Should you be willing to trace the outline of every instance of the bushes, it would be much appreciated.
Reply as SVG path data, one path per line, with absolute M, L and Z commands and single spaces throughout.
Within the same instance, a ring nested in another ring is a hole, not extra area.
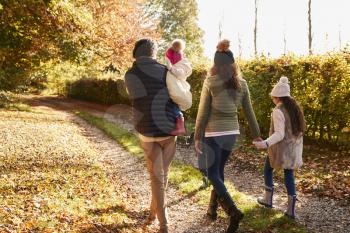
M 244 77 L 248 82 L 254 109 L 261 129 L 264 136 L 267 138 L 270 124 L 270 116 L 274 105 L 271 100 L 269 94 L 276 83 L 282 75 L 288 76 L 290 82 L 292 94 L 303 107 L 307 123 L 306 139 L 323 143 L 327 142 L 334 145 L 345 145 L 349 146 L 350 110 L 350 52 L 345 50 L 341 52 L 322 55 L 299 57 L 291 55 L 275 59 L 269 58 L 263 56 L 252 60 L 239 62 Z M 195 119 L 203 80 L 209 67 L 204 66 L 194 69 L 192 76 L 188 80 L 192 86 L 193 98 L 193 107 L 185 113 L 187 117 Z M 244 121 L 244 117 L 241 117 L 245 126 L 248 126 Z
M 107 79 L 95 78 L 84 78 L 74 81 L 67 81 L 65 87 L 60 88 L 66 90 L 67 96 L 73 98 L 89 101 L 97 102 L 105 104 L 115 104 L 119 103 L 126 104 L 130 104 L 126 90 L 125 84 L 123 79 L 115 79 L 111 77 Z M 203 65 L 195 69 L 194 68 L 192 75 L 188 79 L 192 87 L 193 93 L 193 104 L 192 108 L 185 112 L 186 116 L 195 119 L 196 117 L 199 102 L 202 83 L 205 78 L 207 74 L 207 66 Z
M 247 62 L 241 62 L 241 66 L 245 79 L 248 81 L 255 111 L 261 128 L 266 136 L 269 128 L 270 116 L 273 106 L 269 96 L 270 91 L 282 74 L 286 76 L 290 79 L 291 90 L 292 94 L 303 107 L 307 123 L 307 128 L 306 135 L 308 139 L 316 140 L 320 142 L 329 142 L 333 144 L 349 144 L 346 133 L 342 132 L 345 128 L 350 126 L 350 54 L 347 50 L 337 53 L 331 53 L 324 55 L 303 57 L 287 56 L 276 59 L 272 59 L 264 57 L 260 57 Z
M 118 103 L 129 104 L 129 102 L 126 91 L 125 85 L 123 80 L 119 79 L 116 80 L 108 79 L 85 78 L 72 82 L 68 82 L 67 85 L 68 95 L 69 97 L 83 100 L 97 102 L 105 104 L 116 104 Z
M 269 94 L 275 84 L 283 74 L 289 78 L 291 87 L 292 94 L 303 107 L 307 123 L 307 130 L 306 135 L 309 140 L 321 142 L 328 142 L 334 145 L 349 145 L 350 111 L 350 54 L 347 50 L 342 52 L 311 56 L 299 57 L 291 55 L 282 57 L 277 59 L 268 58 L 263 56 L 249 61 L 240 61 L 242 72 L 249 85 L 254 109 L 260 126 L 264 136 L 266 137 L 268 133 L 270 122 L 270 115 L 274 106 L 270 98 Z M 63 88 L 69 97 L 102 103 L 106 104 L 129 103 L 126 92 L 124 83 L 122 79 L 115 80 L 114 77 L 105 78 L 94 78 L 102 75 L 91 76 L 85 71 L 75 73 L 82 77 L 92 77 L 75 80 L 72 77 L 76 74 L 74 73 L 65 76 L 69 77 L 67 85 L 57 84 L 58 87 Z M 193 103 L 192 108 L 185 112 L 185 117 L 194 119 L 196 118 L 202 85 L 204 79 L 207 75 L 208 65 L 201 65 L 195 67 L 191 76 L 188 80 L 192 87 L 193 99 Z
M 67 88 L 67 83 L 72 83 L 78 80 L 89 77 L 97 77 L 100 73 L 97 68 L 92 65 L 84 64 L 79 65 L 68 61 L 63 62 L 57 61 L 53 61 L 42 64 L 41 69 L 34 73 L 31 79 L 33 82 L 38 81 L 40 82 L 34 85 L 42 85 L 46 86 L 45 94 L 54 94 L 63 96 L 67 96 L 69 91 Z M 44 83 L 40 83 L 41 80 Z
M 11 97 L 12 95 L 10 93 L 2 91 L 0 91 L 0 108 L 4 108 L 8 106 L 12 101 L 12 97 Z
M 49 62 L 42 64 L 41 69 L 34 73 L 31 78 L 32 82 L 31 86 L 35 86 L 39 91 L 43 85 L 45 87 L 44 94 L 52 94 L 101 103 L 106 104 L 129 103 L 128 98 L 123 80 L 117 78 L 121 74 L 118 72 L 108 72 L 108 70 L 100 71 L 97 64 L 86 64 L 84 63 L 80 65 L 68 61 L 64 62 Z
M 197 112 L 201 93 L 202 87 L 203 82 L 207 75 L 208 68 L 206 65 L 202 65 L 194 68 L 192 73 L 190 77 L 187 79 L 191 86 L 191 88 L 193 99 L 192 107 L 188 110 L 185 112 L 185 116 L 194 119 L 196 119 Z

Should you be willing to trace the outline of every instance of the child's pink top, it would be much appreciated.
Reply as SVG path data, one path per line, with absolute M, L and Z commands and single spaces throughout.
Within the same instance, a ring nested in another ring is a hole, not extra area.
M 173 65 L 180 61 L 181 59 L 182 61 L 183 55 L 180 53 L 176 52 L 171 48 L 170 48 L 166 50 L 166 56 L 170 61 L 172 65 Z

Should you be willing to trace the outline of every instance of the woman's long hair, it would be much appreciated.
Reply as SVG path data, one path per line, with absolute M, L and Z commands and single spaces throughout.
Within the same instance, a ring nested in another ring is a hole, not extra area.
M 301 108 L 295 100 L 291 97 L 279 97 L 279 98 L 282 102 L 288 113 L 291 121 L 292 131 L 293 135 L 298 136 L 304 133 L 306 127 L 305 120 L 303 112 Z
M 219 66 L 214 65 L 210 70 L 210 75 L 212 76 L 217 75 L 225 81 L 225 85 L 227 91 L 228 90 L 230 94 L 236 93 L 236 91 L 240 91 L 241 88 L 239 78 L 240 80 L 241 76 L 240 70 L 237 64 L 233 63 L 234 64 L 226 64 Z

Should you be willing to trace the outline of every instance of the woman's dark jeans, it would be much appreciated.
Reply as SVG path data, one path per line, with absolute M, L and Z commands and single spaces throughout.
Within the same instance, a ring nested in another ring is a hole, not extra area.
M 227 161 L 230 155 L 236 141 L 237 135 L 227 135 L 225 136 L 209 137 L 205 137 L 203 143 L 203 153 L 199 159 L 200 168 L 203 172 L 203 170 L 207 170 L 209 179 L 213 185 L 216 192 L 219 196 L 223 195 L 228 191 L 224 183 L 224 168 Z
M 294 170 L 292 169 L 284 169 L 284 180 L 288 195 L 292 196 L 296 195 L 296 191 L 294 174 Z M 272 188 L 273 186 L 273 169 L 270 164 L 269 158 L 267 155 L 265 162 L 264 171 L 264 175 L 265 185 Z

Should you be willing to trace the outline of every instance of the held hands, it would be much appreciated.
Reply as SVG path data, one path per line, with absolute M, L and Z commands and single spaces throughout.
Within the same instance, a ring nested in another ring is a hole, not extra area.
M 253 143 L 256 147 L 256 148 L 260 149 L 264 149 L 268 148 L 268 144 L 266 140 L 264 140 L 260 137 L 253 139 Z M 195 147 L 196 155 L 201 155 L 203 153 L 202 150 L 202 145 L 200 140 L 195 140 Z
M 264 140 L 260 137 L 258 137 L 254 139 L 253 142 L 259 141 L 263 141 Z
M 260 140 L 254 140 L 253 143 L 256 147 L 256 148 L 260 149 L 264 149 L 268 148 L 268 144 L 266 140 L 262 140 L 262 139 Z

